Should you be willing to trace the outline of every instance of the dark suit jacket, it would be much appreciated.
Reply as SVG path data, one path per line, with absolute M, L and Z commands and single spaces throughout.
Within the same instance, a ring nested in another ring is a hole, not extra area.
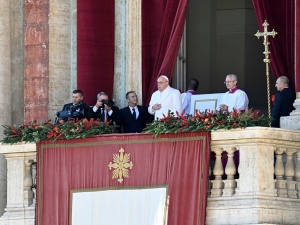
M 114 106 L 111 107 L 113 112 L 110 117 L 107 114 L 107 118 L 106 118 L 109 123 L 109 120 L 111 125 L 114 121 L 117 125 L 121 126 L 121 124 L 120 111 L 118 107 Z M 100 119 L 103 123 L 104 122 L 103 119 L 104 118 L 102 114 L 102 109 L 100 108 L 98 108 L 96 112 L 93 112 L 93 117 L 96 121 L 96 119 Z
M 123 132 L 126 133 L 131 133 L 142 132 L 142 130 L 146 127 L 146 123 L 148 123 L 152 122 L 153 118 L 148 112 L 148 108 L 144 106 L 139 106 L 138 104 L 137 108 L 138 106 L 139 115 L 137 119 L 134 118 L 130 109 L 129 106 L 126 107 L 120 110 L 121 117 L 122 121 Z
M 80 110 L 73 113 L 74 116 L 73 117 L 65 118 L 65 120 L 70 119 L 82 119 L 86 118 L 88 119 L 92 118 L 92 112 L 90 107 L 83 102 L 81 100 L 81 104 L 79 108 Z M 64 105 L 62 111 L 70 111 L 72 106 L 74 106 L 73 103 L 69 103 Z
M 288 88 L 284 88 L 283 90 L 279 92 L 275 95 L 275 99 L 272 111 L 272 119 L 271 126 L 274 127 L 280 127 L 280 117 L 283 116 L 289 116 L 289 115 L 294 109 L 293 104 L 296 98 L 296 93 L 290 89 Z

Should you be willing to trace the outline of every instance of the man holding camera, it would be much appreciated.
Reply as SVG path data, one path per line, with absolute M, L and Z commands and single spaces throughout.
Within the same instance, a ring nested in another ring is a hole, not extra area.
M 100 92 L 97 96 L 97 100 L 96 104 L 93 108 L 93 116 L 95 120 L 98 119 L 99 119 L 103 122 L 110 122 L 110 124 L 114 122 L 118 125 L 121 125 L 121 119 L 118 107 L 114 106 L 114 102 L 112 100 L 108 100 L 108 95 L 104 92 Z
M 73 91 L 72 98 L 72 103 L 66 104 L 63 107 L 62 111 L 57 113 L 57 116 L 58 120 L 63 120 L 78 119 L 82 119 L 86 118 L 88 119 L 92 118 L 92 113 L 90 107 L 85 104 L 82 100 L 83 100 L 83 92 L 80 90 L 77 89 Z

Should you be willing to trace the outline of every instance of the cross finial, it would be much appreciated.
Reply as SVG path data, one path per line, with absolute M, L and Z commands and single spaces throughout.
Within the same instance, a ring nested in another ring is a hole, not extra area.
M 268 46 L 270 43 L 268 41 L 268 36 L 272 36 L 274 38 L 277 34 L 274 29 L 270 32 L 269 33 L 267 29 L 269 25 L 266 20 L 265 20 L 263 24 L 264 30 L 263 32 L 259 32 L 259 29 L 255 35 L 259 40 L 260 37 L 264 37 L 264 41 L 263 43 L 265 47 L 265 51 L 262 53 L 265 54 L 265 59 L 263 60 L 265 63 L 269 63 L 272 61 L 269 58 L 270 51 L 268 50 Z
M 265 31 L 261 32 L 257 31 L 258 32 L 254 35 L 259 39 L 260 36 L 264 37 L 264 39 L 263 43 L 265 47 L 265 49 L 263 53 L 265 55 L 265 59 L 263 60 L 266 64 L 266 70 L 267 84 L 267 88 L 268 106 L 268 115 L 271 119 L 271 112 L 270 95 L 270 91 L 269 72 L 269 63 L 271 63 L 271 61 L 269 58 L 269 54 L 271 53 L 268 49 L 268 45 L 270 44 L 268 41 L 268 36 L 272 36 L 274 38 L 277 33 L 274 29 L 270 32 L 268 32 L 267 28 L 269 24 L 268 24 L 266 20 L 265 20 L 263 24 L 264 30 Z

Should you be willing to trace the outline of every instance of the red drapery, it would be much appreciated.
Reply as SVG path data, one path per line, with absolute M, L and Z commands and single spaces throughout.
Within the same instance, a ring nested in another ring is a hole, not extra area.
M 204 132 L 188 133 L 163 135 L 159 138 L 155 138 L 151 135 L 142 134 L 116 135 L 105 135 L 81 140 L 59 141 L 54 143 L 45 141 L 38 144 L 38 170 L 37 225 L 69 225 L 70 190 L 79 189 L 109 187 L 119 187 L 165 185 L 169 185 L 169 200 L 168 225 L 188 224 L 193 225 L 205 224 L 206 197 L 208 180 L 209 150 L 209 134 Z M 126 153 L 130 153 L 130 159 L 134 166 L 129 172 L 129 176 L 121 183 L 112 178 L 112 173 L 107 166 L 113 160 L 112 156 L 118 152 L 122 147 Z
M 276 79 L 280 76 L 287 76 L 290 80 L 290 87 L 295 90 L 295 81 L 294 58 L 295 51 L 294 47 L 295 21 L 294 15 L 295 4 L 294 0 L 252 0 L 255 10 L 257 17 L 259 27 L 262 32 L 264 27 L 262 25 L 265 20 L 269 23 L 268 30 L 274 30 L 279 33 L 274 37 L 276 38 L 269 37 L 269 42 L 271 43 L 269 46 L 271 52 L 270 57 L 272 61 L 270 65 L 274 74 Z
M 156 89 L 156 81 L 159 76 L 163 74 L 171 78 L 172 76 L 177 57 L 185 21 L 186 16 L 187 0 L 151 0 L 151 1 L 142 1 L 142 81 L 143 103 L 144 105 L 149 103 L 152 94 Z
M 115 5 L 114 1 L 96 0 L 98 1 L 88 0 L 81 1 L 77 1 L 77 87 L 84 92 L 84 101 L 89 105 L 93 105 L 96 101 L 96 95 L 101 91 L 107 92 L 111 99 L 113 91 L 114 65 L 114 19 Z

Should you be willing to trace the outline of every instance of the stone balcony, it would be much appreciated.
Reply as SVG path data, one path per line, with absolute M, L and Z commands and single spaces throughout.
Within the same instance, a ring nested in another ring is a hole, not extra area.
M 4 155 L 6 159 L 7 167 L 7 198 L 0 199 L 0 202 L 6 201 L 6 206 L 4 210 L 4 214 L 0 218 L 0 225 L 35 225 L 35 190 L 34 186 L 36 169 L 35 163 L 36 161 L 36 144 L 31 144 L 19 143 L 21 144 L 9 145 L 0 145 L 0 154 Z
M 207 204 L 206 224 L 274 224 L 299 224 L 300 218 L 300 131 L 273 128 L 254 127 L 243 129 L 213 131 L 211 135 L 211 151 L 216 152 L 216 158 L 211 171 L 211 175 L 214 179 L 209 181 L 209 190 Z M 7 166 L 7 202 L 4 214 L 0 218 L 0 225 L 35 225 L 35 191 L 34 187 L 35 178 L 36 144 L 21 144 L 0 146 L 0 153 L 6 158 Z M 239 168 L 234 167 L 233 153 L 239 149 Z M 228 159 L 224 172 L 221 158 L 223 151 L 227 151 Z M 0 203 L 6 202 L 6 198 L 0 198 Z M 224 173 L 227 173 L 224 181 Z M 273 162 L 276 157 L 276 163 Z
M 240 130 L 239 129 L 227 131 L 223 130 L 212 132 L 211 137 L 211 150 L 216 153 L 216 159 L 212 171 L 214 179 L 209 181 L 209 194 L 207 204 L 206 224 L 270 224 L 300 224 L 300 131 L 272 128 L 253 127 Z M 228 155 L 228 160 L 225 168 L 225 172 L 228 177 L 223 181 L 224 171 L 221 159 L 221 155 L 225 150 Z M 239 156 L 238 179 L 236 175 L 237 170 L 233 158 L 233 153 L 239 149 Z

